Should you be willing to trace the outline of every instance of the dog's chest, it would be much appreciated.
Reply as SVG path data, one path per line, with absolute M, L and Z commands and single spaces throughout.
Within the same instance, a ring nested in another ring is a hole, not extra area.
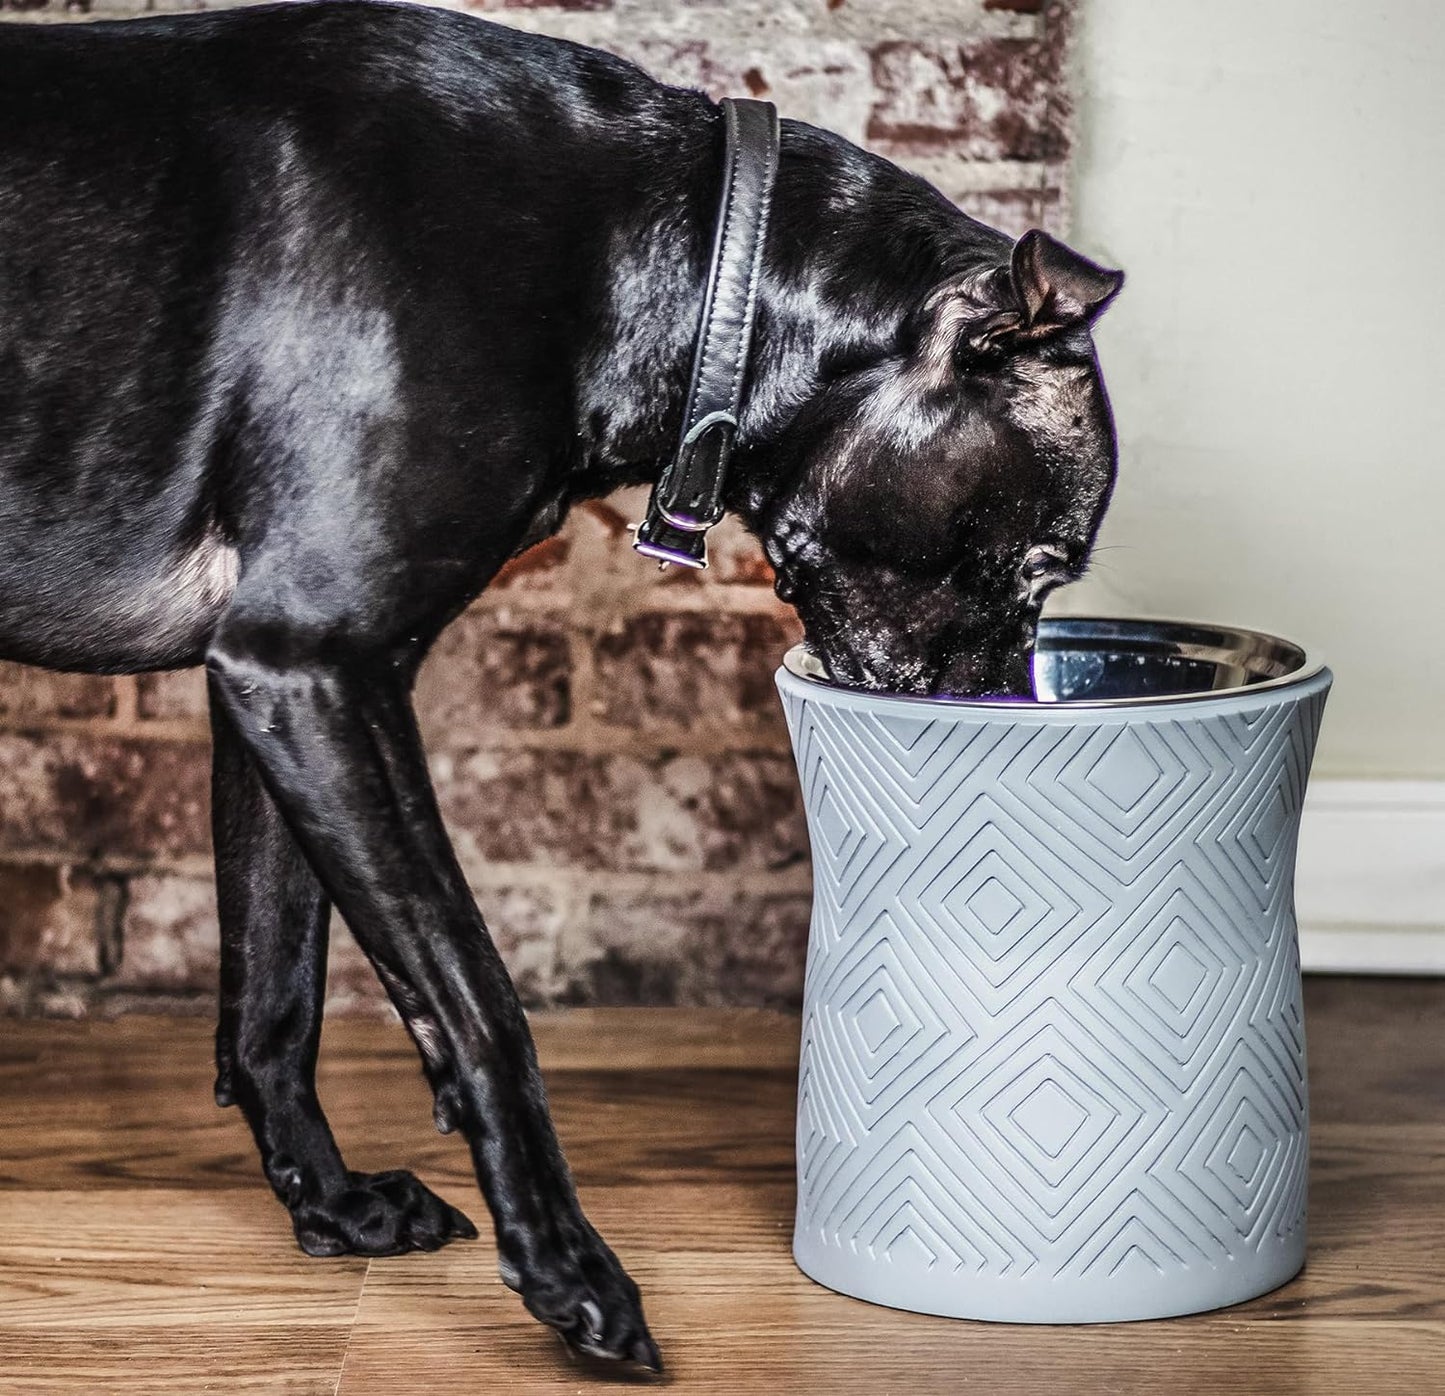
M 61 669 L 119 671 L 139 671 L 200 662 L 217 621 L 236 589 L 240 569 L 236 551 L 216 530 L 208 530 L 198 541 L 176 555 L 135 567 L 87 569 L 68 549 L 52 555 L 61 579 L 44 566 L 28 568 L 29 583 L 12 582 L 0 599 L 0 652 L 9 658 Z

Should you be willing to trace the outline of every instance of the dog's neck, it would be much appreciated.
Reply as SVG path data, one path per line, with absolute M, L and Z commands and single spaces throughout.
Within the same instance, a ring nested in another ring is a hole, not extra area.
M 947 276 L 1006 258 L 1009 239 L 964 216 L 928 185 L 837 137 L 796 122 L 784 121 L 780 169 L 764 260 L 749 377 L 728 499 L 747 516 L 756 513 L 770 490 L 768 446 L 839 371 L 899 352 L 905 326 L 934 285 Z M 616 230 L 605 317 L 582 372 L 577 431 L 587 462 L 574 480 L 578 497 L 630 484 L 652 484 L 677 447 L 712 246 L 720 154 L 713 127 L 697 130 L 685 156 L 669 161 L 668 179 L 627 213 L 627 225 Z

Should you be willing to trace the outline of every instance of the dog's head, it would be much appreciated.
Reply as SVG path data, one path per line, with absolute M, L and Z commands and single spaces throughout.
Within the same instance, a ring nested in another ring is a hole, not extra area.
M 1082 574 L 1112 488 L 1117 463 L 1114 429 L 1091 338 L 1091 325 L 1123 284 L 1121 274 L 1103 269 L 1045 234 L 1034 230 L 1001 256 L 936 284 L 905 320 L 887 352 L 837 367 L 789 424 L 769 496 L 750 521 L 776 571 L 778 594 L 798 609 L 809 644 L 840 682 L 918 694 L 1028 695 L 1033 640 L 1040 609 L 1049 590 Z

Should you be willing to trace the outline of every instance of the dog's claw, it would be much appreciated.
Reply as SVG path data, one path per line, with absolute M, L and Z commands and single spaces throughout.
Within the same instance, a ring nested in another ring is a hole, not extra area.
M 601 1344 L 603 1340 L 603 1317 L 601 1308 L 591 1299 L 582 1301 L 581 1309 L 582 1313 L 587 1322 L 586 1339 L 589 1343 Z
M 502 1258 L 502 1276 L 518 1279 L 524 1304 L 536 1319 L 554 1329 L 571 1351 L 591 1357 L 620 1362 L 631 1361 L 654 1372 L 661 1372 L 661 1360 L 643 1315 L 640 1292 L 605 1243 L 585 1222 L 585 1230 L 559 1252 L 535 1259 L 529 1267 Z
M 650 1336 L 637 1339 L 629 1354 L 632 1361 L 640 1367 L 660 1375 L 663 1371 L 663 1365 L 659 1350 Z
M 469 1218 L 423 1185 L 414 1175 L 401 1169 L 373 1174 L 349 1172 L 346 1188 L 320 1198 L 299 1200 L 291 1209 L 297 1242 L 308 1255 L 325 1257 L 346 1254 L 386 1256 L 414 1250 L 433 1251 L 455 1239 L 473 1239 L 479 1234 Z

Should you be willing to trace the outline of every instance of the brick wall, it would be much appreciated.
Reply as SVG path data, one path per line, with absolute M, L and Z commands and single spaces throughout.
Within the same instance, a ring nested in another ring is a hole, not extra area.
M 806 834 L 771 674 L 797 623 L 771 595 L 768 570 L 753 542 L 730 524 L 718 531 L 710 574 L 660 573 L 631 552 L 625 524 L 640 517 L 645 491 L 579 508 L 562 533 L 523 556 L 439 642 L 416 694 L 443 809 L 487 918 L 528 1002 L 793 1003 L 800 997 L 809 896 Z M 197 672 L 119 679 L 58 675 L 0 664 L 0 1004 L 12 1011 L 68 1014 L 210 1007 L 218 942 L 208 861 L 208 756 L 203 684 Z M 1014 233 L 1036 224 L 1063 231 L 1071 134 L 1067 66 L 1071 0 L 478 0 L 459 7 L 624 53 L 665 79 L 724 93 L 768 95 L 788 114 L 828 126 L 923 173 L 970 212 Z M 4 18 L 59 21 L 202 7 L 168 0 L 0 0 Z M 333 932 L 332 1009 L 375 1012 L 383 1002 L 368 966 L 340 926 Z

